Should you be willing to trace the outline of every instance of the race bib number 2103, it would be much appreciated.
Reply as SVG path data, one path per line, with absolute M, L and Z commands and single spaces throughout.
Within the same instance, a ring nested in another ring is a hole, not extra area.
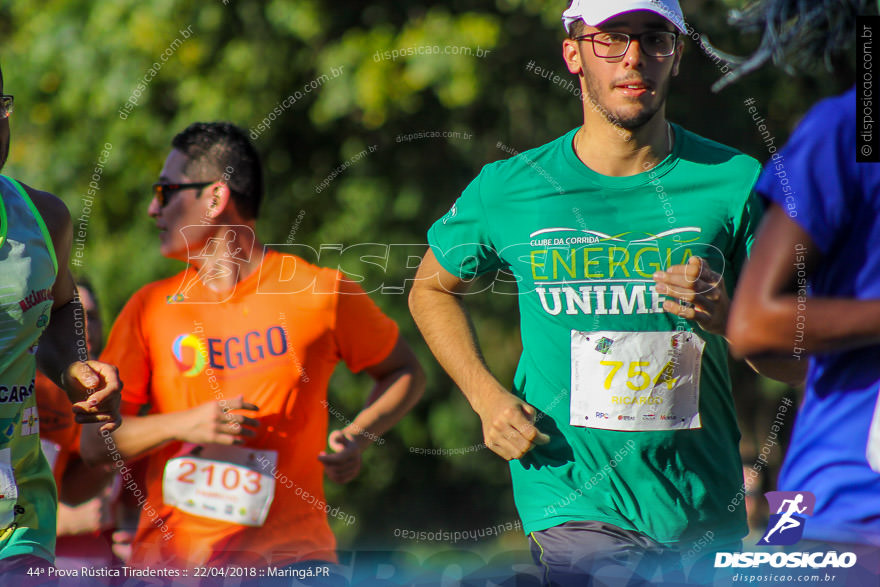
M 571 330 L 571 362 L 572 384 L 570 416 L 570 425 L 610 430 L 641 431 L 677 430 L 700 428 L 699 397 L 701 362 L 705 342 L 692 331 L 633 332 L 609 331 L 587 332 Z
M 274 497 L 275 483 L 273 476 L 264 472 L 258 463 L 269 461 L 274 466 L 277 462 L 277 451 L 271 451 L 212 445 L 201 446 L 186 444 L 177 455 L 166 463 L 163 479 L 163 498 L 165 503 L 190 514 L 246 526 L 260 526 L 264 523 Z

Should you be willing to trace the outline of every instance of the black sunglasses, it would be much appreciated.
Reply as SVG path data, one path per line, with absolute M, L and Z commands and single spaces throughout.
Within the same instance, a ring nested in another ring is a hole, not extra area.
M 197 183 L 183 183 L 179 184 L 167 183 L 154 183 L 152 187 L 154 195 L 162 209 L 169 202 L 172 195 L 177 192 L 186 189 L 202 189 L 216 182 L 199 182 Z

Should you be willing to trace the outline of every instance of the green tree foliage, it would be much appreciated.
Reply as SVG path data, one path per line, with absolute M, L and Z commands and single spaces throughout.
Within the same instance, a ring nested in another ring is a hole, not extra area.
M 400 541 L 394 528 L 456 531 L 484 528 L 516 520 L 506 464 L 485 449 L 459 456 L 425 456 L 412 453 L 410 447 L 459 449 L 482 442 L 479 420 L 427 351 L 409 316 L 401 286 L 412 277 L 430 223 L 444 213 L 483 164 L 509 156 L 499 146 L 523 150 L 540 145 L 581 123 L 581 105 L 568 88 L 525 70 L 530 61 L 577 84 L 560 59 L 562 1 L 514 0 L 414 3 L 390 0 L 320 2 L 316 0 L 172 0 L 93 2 L 82 0 L 48 0 L 40 3 L 0 2 L 0 29 L 6 92 L 16 95 L 12 151 L 6 173 L 64 198 L 87 237 L 81 273 L 88 275 L 99 288 L 108 325 L 136 288 L 181 268 L 159 256 L 155 228 L 145 209 L 173 135 L 192 121 L 226 119 L 255 131 L 257 148 L 264 157 L 268 192 L 258 229 L 265 243 L 311 246 L 321 265 L 336 265 L 340 253 L 330 244 L 381 252 L 386 244 L 401 243 L 388 263 L 345 262 L 344 270 L 364 277 L 379 304 L 396 320 L 423 360 L 430 381 L 425 400 L 379 445 L 368 451 L 362 477 L 344 488 L 327 483 L 330 501 L 359 516 L 357 525 L 336 527 L 343 547 L 385 547 L 433 552 L 441 546 Z M 793 79 L 776 70 L 763 70 L 715 96 L 708 89 L 722 74 L 693 40 L 688 40 L 681 76 L 673 82 L 668 117 L 703 135 L 733 145 L 765 161 L 768 152 L 742 102 L 753 96 L 779 148 L 810 103 L 846 88 L 846 75 Z M 520 348 L 515 295 L 485 293 L 468 299 L 488 362 L 504 382 L 511 381 Z M 735 0 L 684 0 L 690 26 L 730 54 L 752 51 L 759 39 L 740 36 L 726 25 L 726 11 Z M 365 398 L 367 380 L 339 371 L 332 382 L 331 402 L 352 418 Z M 82 221 L 84 199 L 104 144 L 112 145 L 109 159 L 99 171 L 99 191 Z M 525 549 L 522 533 L 480 542 L 497 548 Z M 434 138 L 424 133 L 460 133 Z M 274 110 L 288 98 L 289 109 Z

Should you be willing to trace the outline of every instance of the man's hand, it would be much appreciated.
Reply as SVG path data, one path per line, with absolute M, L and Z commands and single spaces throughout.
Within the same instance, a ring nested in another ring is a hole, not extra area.
M 258 411 L 258 406 L 242 401 L 244 397 L 240 396 L 225 403 L 225 408 L 219 401 L 206 403 L 180 413 L 180 421 L 183 426 L 177 436 L 177 440 L 198 444 L 240 445 L 245 443 L 247 438 L 256 436 L 255 429 L 259 427 L 259 421 L 242 414 L 233 414 L 233 410 L 241 410 Z
M 327 476 L 336 483 L 347 483 L 356 477 L 359 473 L 362 461 L 361 455 L 363 450 L 353 435 L 340 430 L 335 430 L 328 436 L 328 445 L 334 452 L 321 451 L 317 459 L 324 464 Z
M 702 258 L 691 256 L 685 265 L 670 266 L 666 271 L 658 271 L 653 276 L 657 292 L 668 296 L 663 305 L 665 311 L 690 320 L 695 320 L 705 331 L 723 336 L 725 333 L 730 304 L 722 276 L 712 270 Z
M 500 390 L 476 410 L 482 422 L 484 440 L 487 447 L 506 460 L 519 459 L 536 445 L 547 444 L 550 439 L 548 435 L 539 431 L 535 425 L 537 410 L 505 390 Z
M 56 533 L 60 536 L 66 536 L 97 533 L 104 529 L 113 527 L 114 521 L 112 508 L 113 502 L 108 493 L 106 492 L 75 507 L 69 506 L 63 503 L 59 503 L 59 513 Z
M 117 367 L 95 360 L 81 362 L 79 361 L 70 364 L 62 374 L 62 380 L 65 390 L 72 401 L 81 398 L 85 398 L 74 402 L 72 409 L 77 423 L 104 423 L 99 430 L 111 432 L 117 429 L 121 424 L 120 408 L 122 384 L 119 379 Z

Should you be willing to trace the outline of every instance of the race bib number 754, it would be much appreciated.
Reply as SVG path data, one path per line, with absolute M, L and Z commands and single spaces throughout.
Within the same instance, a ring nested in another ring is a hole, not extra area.
M 611 331 L 583 332 L 571 330 L 571 362 L 572 384 L 570 418 L 571 425 L 592 428 L 629 431 L 650 431 L 700 428 L 699 395 L 701 360 L 705 342 L 692 331 L 632 332 Z

